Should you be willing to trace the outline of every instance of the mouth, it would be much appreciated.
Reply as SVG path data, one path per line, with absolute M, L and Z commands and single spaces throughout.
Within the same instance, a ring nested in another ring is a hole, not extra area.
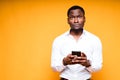
M 75 28 L 80 28 L 80 25 L 76 24 L 72 26 Z
M 83 24 L 76 24 L 78 23 L 71 25 L 75 28 L 83 28 Z
M 83 29 L 83 27 L 82 26 L 78 24 L 75 24 L 70 27 L 73 29 L 78 30 L 79 29 Z
M 79 27 L 81 25 L 79 24 L 73 24 L 73 26 Z

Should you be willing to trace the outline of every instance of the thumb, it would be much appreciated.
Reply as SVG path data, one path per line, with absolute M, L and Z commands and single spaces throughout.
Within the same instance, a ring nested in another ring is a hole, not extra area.
M 85 53 L 81 52 L 81 56 L 84 57 L 86 57 Z

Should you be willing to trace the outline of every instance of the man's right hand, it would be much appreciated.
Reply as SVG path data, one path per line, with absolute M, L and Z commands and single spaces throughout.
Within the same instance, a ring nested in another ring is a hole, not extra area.
M 73 60 L 75 56 L 71 54 L 70 54 L 68 55 L 66 56 L 68 57 L 63 58 L 63 63 L 66 67 L 66 65 L 70 65 L 73 64 L 72 60 Z

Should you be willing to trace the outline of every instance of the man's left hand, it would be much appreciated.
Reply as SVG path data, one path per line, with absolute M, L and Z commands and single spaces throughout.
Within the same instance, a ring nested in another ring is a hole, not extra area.
M 81 53 L 81 56 L 77 56 L 71 61 L 76 64 L 80 64 L 87 67 L 91 66 L 90 62 L 91 61 L 87 60 L 87 56 L 83 53 Z

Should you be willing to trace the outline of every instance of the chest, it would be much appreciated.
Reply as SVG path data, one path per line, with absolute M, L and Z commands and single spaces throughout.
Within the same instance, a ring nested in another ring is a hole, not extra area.
M 65 41 L 61 44 L 61 48 L 60 51 L 61 49 L 61 54 L 65 56 L 69 54 L 71 54 L 72 51 L 79 51 L 83 52 L 87 55 L 91 55 L 93 50 L 93 44 L 92 46 L 93 42 L 91 40 L 87 39 L 81 39 L 77 41 L 73 39 L 68 39 L 64 40 Z

